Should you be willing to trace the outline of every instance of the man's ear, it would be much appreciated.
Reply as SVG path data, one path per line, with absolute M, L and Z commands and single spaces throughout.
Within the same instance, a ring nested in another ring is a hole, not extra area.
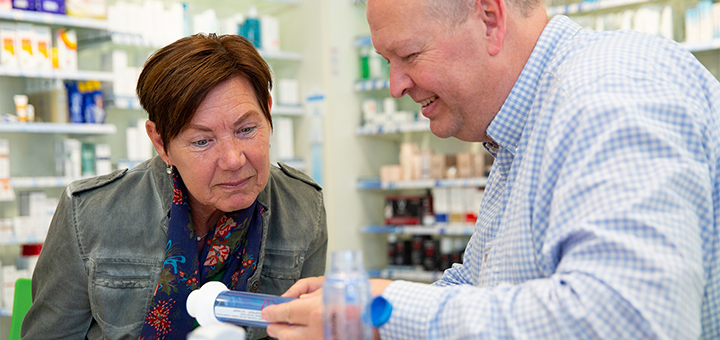
M 490 55 L 497 55 L 502 49 L 507 26 L 507 13 L 505 0 L 476 0 L 475 7 L 475 15 L 482 20 L 486 29 L 487 48 Z
M 158 132 L 157 131 L 155 123 L 149 120 L 147 120 L 145 124 L 147 134 L 151 141 L 156 151 L 166 164 L 172 165 L 164 147 L 164 144 Z

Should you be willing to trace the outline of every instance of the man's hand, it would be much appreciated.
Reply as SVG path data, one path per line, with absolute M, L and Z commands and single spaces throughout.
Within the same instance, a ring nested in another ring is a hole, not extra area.
M 313 277 L 309 278 L 301 279 L 285 292 L 282 296 L 298 298 L 299 299 L 278 305 L 271 305 L 264 308 L 261 315 L 263 319 L 273 323 L 266 328 L 269 336 L 284 340 L 302 340 L 323 339 L 323 316 L 322 293 L 322 285 L 325 279 L 324 277 Z
M 266 328 L 269 336 L 284 340 L 310 340 L 323 338 L 323 318 L 322 287 L 325 277 L 314 277 L 300 280 L 281 296 L 299 298 L 289 302 L 265 307 L 262 311 L 262 319 L 273 323 Z M 374 278 L 371 282 L 373 296 L 381 295 L 384 290 L 392 281 Z M 375 338 L 380 339 L 376 330 Z
M 284 297 L 288 297 L 299 298 L 306 294 L 315 293 L 319 290 L 321 290 L 323 284 L 325 280 L 325 276 L 321 276 L 317 277 L 313 277 L 301 279 L 298 281 L 283 294 L 281 295 Z

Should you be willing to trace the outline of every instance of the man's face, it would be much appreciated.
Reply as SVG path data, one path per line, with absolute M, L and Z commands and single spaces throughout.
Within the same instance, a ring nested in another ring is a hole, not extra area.
M 452 136 L 465 141 L 488 141 L 485 131 L 490 121 L 499 108 L 494 91 L 493 83 L 495 79 L 483 37 L 485 33 L 477 18 L 468 13 L 469 17 L 466 22 L 454 26 L 448 19 L 432 18 L 426 15 L 425 0 L 369 0 L 367 4 L 367 15 L 374 47 L 390 64 L 390 93 L 397 98 L 408 95 L 416 102 L 422 105 L 422 114 L 431 120 L 431 131 L 442 139 Z

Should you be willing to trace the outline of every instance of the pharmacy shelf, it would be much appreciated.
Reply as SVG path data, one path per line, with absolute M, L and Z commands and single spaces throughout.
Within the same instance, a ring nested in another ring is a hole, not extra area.
M 111 72 L 91 71 L 78 70 L 74 71 L 62 70 L 25 70 L 17 68 L 0 67 L 0 76 L 22 77 L 29 78 L 63 79 L 64 80 L 94 80 L 106 82 L 110 82 L 114 81 L 114 76 Z
M 299 5 L 303 2 L 300 0 L 260 0 L 263 2 L 276 3 L 292 5 Z
M 471 236 L 475 230 L 475 226 L 472 224 L 453 224 L 439 223 L 431 226 L 413 225 L 373 225 L 361 227 L 360 232 L 368 234 L 392 234 L 415 235 L 446 235 Z
M 121 109 L 131 109 L 138 110 L 142 109 L 139 100 L 136 96 L 125 96 L 117 95 L 113 96 L 107 96 L 106 102 L 108 106 L 112 106 Z M 304 115 L 305 111 L 304 107 L 300 105 L 273 105 L 271 113 L 274 116 L 300 116 Z
M 302 53 L 287 51 L 269 51 L 260 49 L 262 50 L 258 50 L 259 53 L 263 58 L 271 60 L 299 61 L 303 59 Z
M 68 186 L 71 182 L 88 177 L 75 178 L 69 177 L 53 177 L 47 176 L 45 177 L 14 177 L 10 178 L 10 184 L 12 188 L 17 189 L 51 188 L 63 188 Z
M 487 177 L 480 177 L 478 178 L 441 179 L 439 180 L 434 179 L 406 181 L 384 182 L 376 178 L 370 179 L 359 179 L 357 182 L 357 189 L 362 190 L 390 190 L 413 189 L 447 188 L 450 187 L 484 187 L 487 183 Z
M 88 18 L 75 17 L 64 15 L 32 11 L 16 10 L 0 10 L 0 19 L 45 24 L 69 27 L 86 28 L 102 30 L 107 30 L 108 26 L 107 21 L 103 20 Z
M 647 0 L 599 0 L 595 1 L 584 1 L 567 5 L 557 6 L 547 8 L 548 17 L 552 17 L 556 15 L 567 15 L 583 13 L 594 11 L 617 8 L 651 2 Z
M 354 47 L 358 48 L 363 47 L 372 46 L 371 36 L 363 36 L 355 39 L 354 43 Z
M 8 235 L 0 238 L 0 246 L 14 245 L 31 244 L 36 244 L 44 242 L 44 238 L 45 237 L 41 238 L 35 235 L 27 235 L 18 237 L 14 235 Z
M 714 39 L 709 41 L 693 42 L 685 42 L 679 44 L 691 52 L 697 52 L 713 50 L 720 49 L 720 39 Z
M 154 50 L 159 49 L 170 42 L 150 40 L 137 33 L 117 32 L 104 32 L 98 32 L 88 33 L 80 38 L 79 45 L 83 48 L 105 44 L 121 47 L 142 48 Z M 260 49 L 258 51 L 261 56 L 266 59 L 273 60 L 300 61 L 304 58 L 301 53 L 288 51 L 269 51 Z
M 380 278 L 394 280 L 403 280 L 421 282 L 433 282 L 439 280 L 442 276 L 443 272 L 431 272 L 418 270 L 396 269 L 382 269 L 380 270 L 368 270 L 368 275 L 373 278 Z
M 423 119 L 423 120 L 402 124 L 392 124 L 376 125 L 368 124 L 360 127 L 356 130 L 356 134 L 362 136 L 391 134 L 411 132 L 425 132 L 430 131 L 430 120 Z
M 354 88 L 356 92 L 371 91 L 382 90 L 389 89 L 389 79 L 365 79 L 363 80 L 359 80 L 355 82 Z
M 163 46 L 162 42 L 145 39 L 142 35 L 134 33 L 122 32 L 98 31 L 92 32 L 84 32 L 84 34 L 78 37 L 78 44 L 81 49 L 85 49 L 96 46 L 110 44 L 107 46 L 116 47 L 120 47 L 141 48 L 151 50 L 157 49 Z
M 304 107 L 300 105 L 273 105 L 271 112 L 271 115 L 276 116 L 300 116 L 304 115 L 305 111 Z
M 104 93 L 105 98 L 106 106 L 110 107 L 111 106 L 119 109 L 138 110 L 142 109 L 137 96 L 110 95 L 105 95 Z
M 50 123 L 29 123 L 3 122 L 0 126 L 0 132 L 34 133 L 63 134 L 115 134 L 117 130 L 116 126 L 112 124 L 72 124 Z

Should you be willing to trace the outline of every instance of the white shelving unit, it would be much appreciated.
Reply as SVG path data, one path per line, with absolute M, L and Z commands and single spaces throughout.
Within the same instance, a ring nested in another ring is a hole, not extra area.
M 295 106 L 285 105 L 273 105 L 271 112 L 271 115 L 276 116 L 274 115 L 281 116 L 300 116 L 304 115 L 305 111 L 304 107 L 300 105 Z
M 32 70 L 19 69 L 4 67 L 0 67 L 0 76 L 34 78 L 56 79 L 73 80 L 95 80 L 108 82 L 112 82 L 114 78 L 113 74 L 109 72 L 93 71 L 87 71 L 79 70 L 75 71 L 59 70 Z
M 75 124 L 69 123 L 65 124 L 61 123 L 25 123 L 3 122 L 0 126 L 0 132 L 27 133 L 69 134 L 113 134 L 117 132 L 116 126 L 111 124 Z
M 12 235 L 4 239 L 0 240 L 0 246 L 14 245 L 29 244 L 33 244 L 40 243 L 44 242 L 44 238 L 40 238 L 36 235 L 31 235 L 19 236 Z
M 75 17 L 64 15 L 40 12 L 19 10 L 12 9 L 14 10 L 0 10 L 0 19 L 27 22 L 41 24 L 53 25 L 69 27 L 87 28 L 101 30 L 107 30 L 107 22 L 108 21 L 88 18 Z
M 714 39 L 709 41 L 695 42 L 690 43 L 686 42 L 680 43 L 681 47 L 682 46 L 691 52 L 697 52 L 715 50 L 720 49 L 720 39 Z
M 436 281 L 442 277 L 443 272 L 432 272 L 410 269 L 395 269 L 385 268 L 387 269 L 375 270 L 369 270 L 368 273 L 370 277 L 394 280 L 403 280 L 421 282 L 432 282 Z
M 364 80 L 357 80 L 354 86 L 354 90 L 359 92 L 368 91 L 385 90 L 389 89 L 389 79 L 368 79 Z
M 595 1 L 586 1 L 560 6 L 556 6 L 547 8 L 548 17 L 551 17 L 555 15 L 568 15 L 600 10 L 619 8 L 627 6 L 640 4 L 650 2 L 647 0 L 597 0 Z
M 397 125 L 398 124 L 374 125 L 365 125 L 358 128 L 356 134 L 360 136 L 379 135 L 394 134 L 410 132 L 430 132 L 430 121 L 425 119 L 409 123 Z
M 45 176 L 40 177 L 12 177 L 10 180 L 10 184 L 13 188 L 18 189 L 52 188 L 63 188 L 67 186 L 74 181 L 85 178 L 86 177 L 77 178 L 61 177 Z
M 260 49 L 258 52 L 265 59 L 273 60 L 296 61 L 302 61 L 303 57 L 301 53 L 288 51 L 268 51 Z

